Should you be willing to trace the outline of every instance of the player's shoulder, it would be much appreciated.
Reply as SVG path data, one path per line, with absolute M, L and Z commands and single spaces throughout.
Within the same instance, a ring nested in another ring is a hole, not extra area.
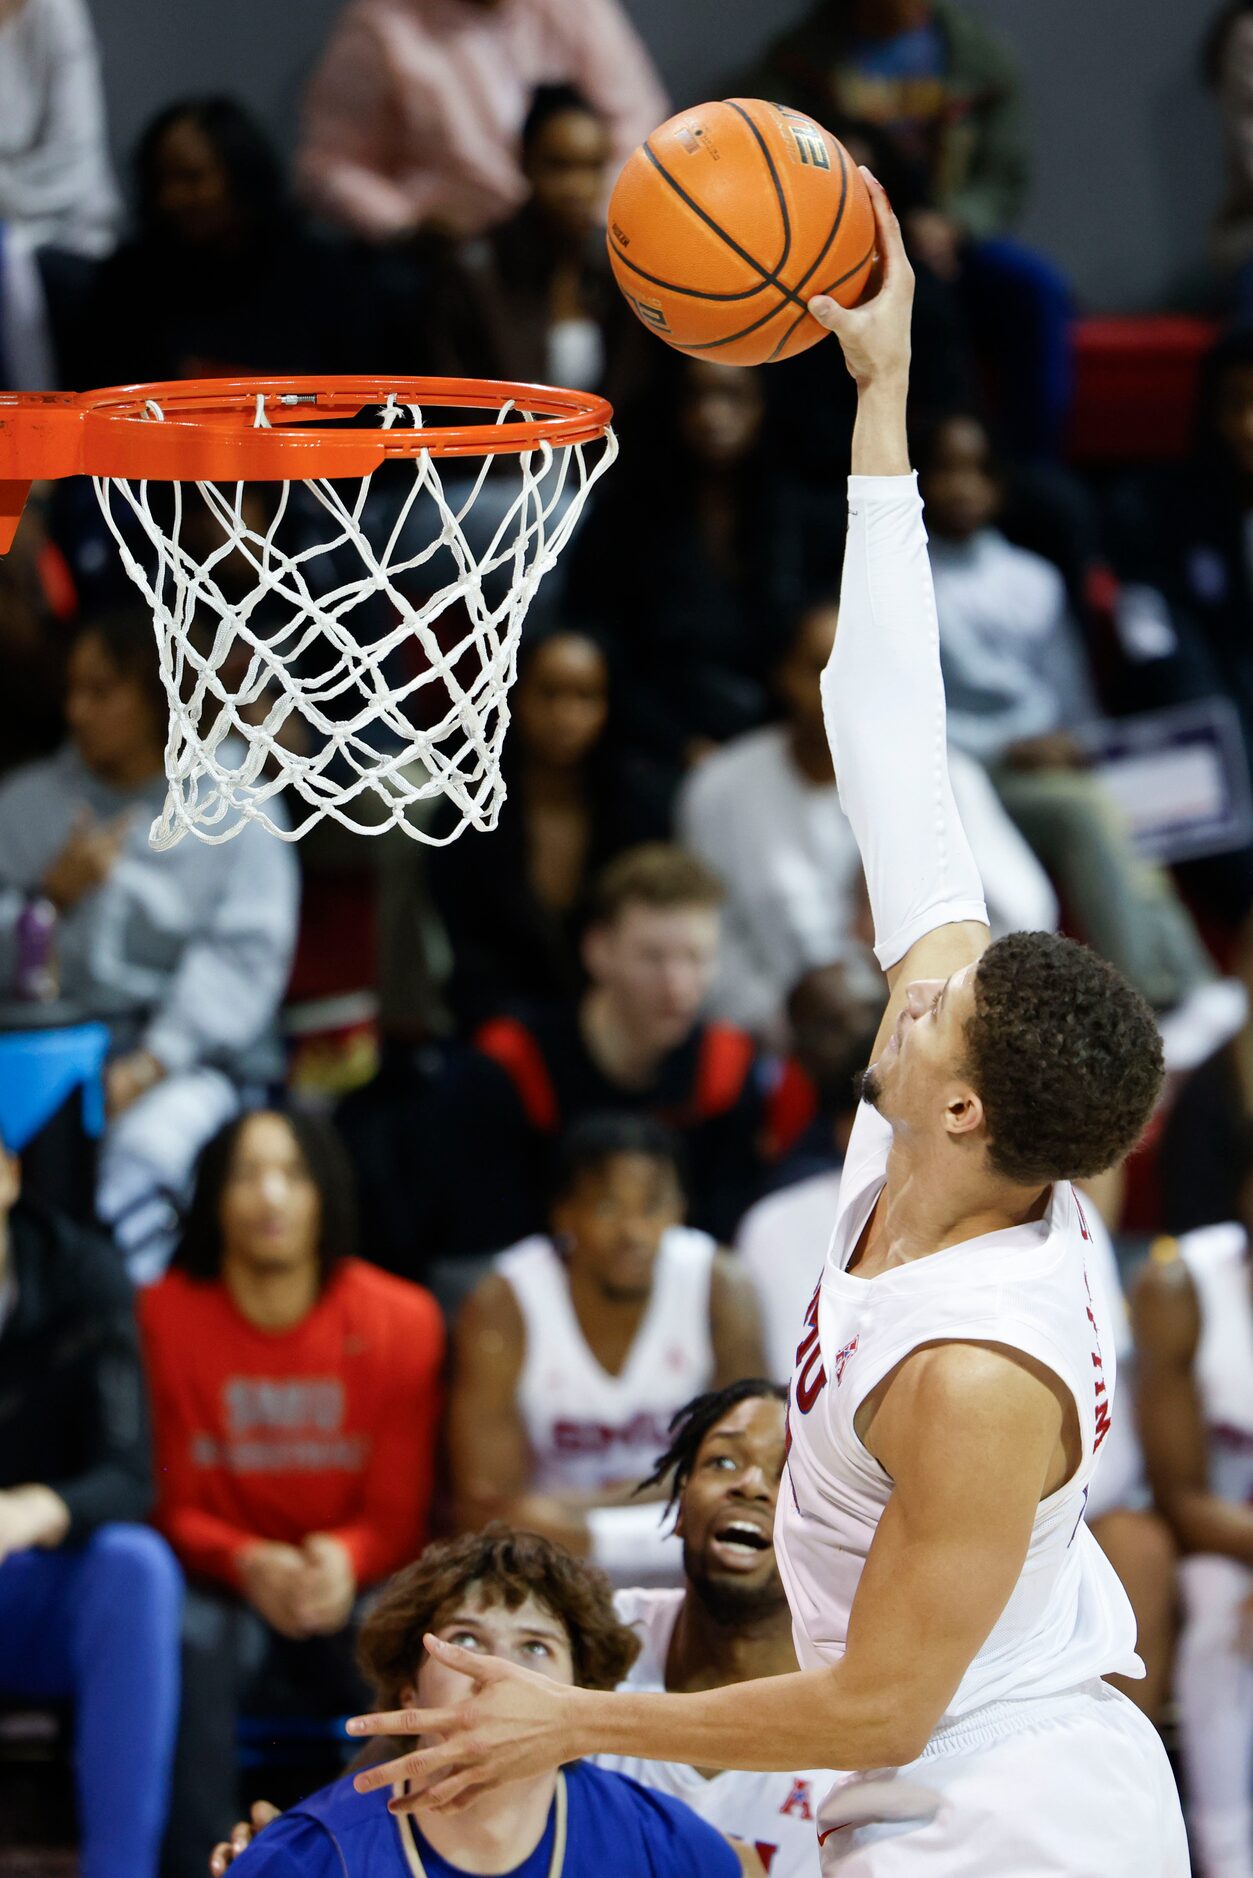
M 567 1770 L 570 1850 L 588 1857 L 599 1845 L 607 1849 L 613 1869 L 638 1872 L 641 1878 L 678 1878 L 689 1873 L 706 1878 L 736 1878 L 740 1862 L 725 1838 L 678 1798 L 642 1784 L 631 1776 L 583 1761 Z
M 274 1820 L 247 1850 L 239 1867 L 240 1874 L 255 1872 L 258 1878 L 296 1878 L 345 1878 L 345 1874 L 371 1873 L 371 1878 L 385 1878 L 389 1867 L 401 1878 L 405 1869 L 394 1822 L 386 1809 L 386 1792 L 362 1796 L 356 1793 L 349 1775 L 312 1794 Z
M 328 1291 L 328 1305 L 347 1335 L 353 1337 L 362 1348 L 383 1355 L 389 1374 L 396 1380 L 428 1377 L 442 1359 L 446 1335 L 444 1315 L 434 1296 L 422 1286 L 355 1258 L 345 1258 L 336 1266 Z
M 642 1644 L 641 1652 L 623 1682 L 627 1686 L 640 1686 L 642 1681 L 652 1680 L 652 1659 L 656 1653 L 664 1657 L 664 1649 L 655 1652 L 648 1647 L 651 1640 L 668 1645 L 686 1594 L 682 1587 L 647 1588 L 639 1587 L 622 1587 L 613 1593 L 614 1611 L 620 1622 L 635 1632 Z
M 1190 1273 L 1201 1276 L 1227 1267 L 1240 1265 L 1248 1254 L 1248 1239 L 1244 1227 L 1237 1222 L 1221 1222 L 1193 1230 L 1180 1236 L 1176 1243 L 1178 1259 Z
M 385 1321 L 402 1324 L 407 1332 L 417 1325 L 427 1327 L 443 1323 L 440 1309 L 432 1293 L 417 1283 L 355 1257 L 345 1257 L 335 1268 L 334 1281 L 342 1299 L 349 1304 L 366 1310 Z

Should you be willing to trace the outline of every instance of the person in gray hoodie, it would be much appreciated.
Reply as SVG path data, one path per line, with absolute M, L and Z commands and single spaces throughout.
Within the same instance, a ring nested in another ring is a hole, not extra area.
M 108 1123 L 99 1163 L 96 1204 L 139 1280 L 158 1275 L 172 1246 L 174 1214 L 200 1147 L 237 1108 L 248 1085 L 262 1085 L 282 1072 L 274 1024 L 295 944 L 299 898 L 297 865 L 291 849 L 254 825 L 219 847 L 189 839 L 162 853 L 148 847 L 148 830 L 164 799 L 165 706 L 151 621 L 136 608 L 103 615 L 84 624 L 69 655 L 66 709 L 69 739 L 53 756 L 17 769 L 0 784 L 0 985 L 13 982 L 18 921 L 33 895 L 51 901 L 57 912 L 56 944 L 61 996 L 109 1023 L 114 1044 L 105 1074 Z

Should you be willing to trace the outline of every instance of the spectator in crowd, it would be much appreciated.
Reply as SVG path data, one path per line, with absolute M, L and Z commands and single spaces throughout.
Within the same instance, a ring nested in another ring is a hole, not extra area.
M 788 1159 L 793 1178 L 751 1206 L 740 1224 L 735 1245 L 756 1288 L 765 1328 L 768 1373 L 781 1382 L 790 1377 L 804 1313 L 820 1273 L 836 1213 L 843 1160 L 856 1111 L 855 1078 L 868 1064 L 884 1001 L 881 981 L 873 958 L 854 955 L 808 970 L 791 990 L 786 1004 L 792 1051 L 817 1093 L 818 1110 L 813 1123 Z
M 120 205 L 108 151 L 97 42 L 86 0 L 0 0 L 0 387 L 16 390 L 49 390 L 61 383 L 56 338 L 63 303 L 84 291 L 90 274 L 86 262 L 107 252 L 114 240 Z
M 1253 30 L 1253 7 L 1248 0 L 1225 0 L 1212 22 L 1205 49 L 1205 73 L 1218 98 L 1226 176 L 1224 197 L 1215 217 L 1213 236 L 1214 261 L 1242 317 L 1253 311 Z
M 1241 1159 L 1243 1141 L 1253 1123 L 1253 1016 L 1185 1080 L 1165 1118 L 1159 1156 L 1162 1226 L 1169 1234 L 1184 1234 L 1240 1217 Z M 1253 935 L 1244 931 L 1236 969 L 1253 1006 Z
M 166 1860 L 168 1874 L 200 1874 L 207 1849 L 237 1808 L 234 1732 L 238 1709 L 262 1688 L 323 1715 L 353 1698 L 352 1625 L 358 1597 L 422 1548 L 433 1487 L 444 1330 L 430 1295 L 357 1260 L 350 1180 L 341 1148 L 325 1122 L 263 1111 L 230 1122 L 204 1149 L 175 1266 L 141 1301 L 141 1324 L 153 1410 L 158 1466 L 157 1520 L 190 1576 L 184 1634 L 183 1705 Z
M 100 1161 L 97 1202 L 137 1275 L 152 1276 L 168 1255 L 172 1231 L 169 1197 L 182 1198 L 198 1148 L 239 1105 L 241 1087 L 272 1074 L 277 1063 L 272 1024 L 288 975 L 297 919 L 297 867 L 289 850 L 255 826 L 221 847 L 189 842 L 159 854 L 148 846 L 148 830 L 165 799 L 164 752 L 167 716 L 151 620 L 137 609 L 87 621 L 70 652 L 66 709 L 70 739 L 56 755 L 15 772 L 0 787 L 0 973 L 12 983 L 16 926 L 28 898 L 42 895 L 56 908 L 60 993 L 111 1025 L 115 1045 L 105 1081 L 110 1122 Z
M 793 483 L 770 458 L 764 442 L 764 383 L 761 371 L 664 356 L 659 360 L 651 440 L 592 510 L 570 549 L 566 603 L 572 616 L 601 624 L 621 653 L 620 717 L 623 740 L 647 758 L 663 813 L 686 767 L 710 748 L 764 721 L 770 710 L 769 678 L 783 644 L 783 628 L 808 592 L 831 588 L 838 582 L 839 531 L 828 491 Z
M 775 688 L 784 710 L 783 720 L 733 739 L 689 772 L 679 792 L 676 817 L 680 838 L 720 879 L 727 894 L 718 973 L 709 1002 L 711 1011 L 777 1043 L 784 1033 L 784 1005 L 789 989 L 807 969 L 836 957 L 854 944 L 863 880 L 855 841 L 839 803 L 834 766 L 824 723 L 820 679 L 834 646 L 838 607 L 825 601 L 802 611 L 775 673 Z M 955 791 L 986 888 L 994 932 L 1056 928 L 1058 908 L 1046 875 L 998 801 L 978 763 L 949 759 Z
M 372 280 L 365 262 L 352 264 L 340 246 L 310 233 L 288 200 L 280 157 L 260 123 L 233 98 L 184 98 L 164 108 L 145 128 L 135 154 L 136 230 L 102 266 L 94 289 L 82 373 L 88 382 L 106 384 L 261 373 L 343 372 L 383 363 L 365 356 L 378 329 L 371 324 Z
M 1249 1661 L 1253 1592 L 1253 1271 L 1249 1251 L 1249 1225 L 1253 1215 L 1253 1144 L 1247 1131 L 1240 1152 L 1240 1204 L 1236 1219 L 1157 1244 L 1141 1272 L 1134 1299 L 1141 1428 L 1153 1489 L 1184 1554 L 1180 1569 L 1183 1615 L 1176 1670 L 1176 1691 L 1192 1841 L 1199 1878 L 1245 1878 L 1253 1869 L 1253 1676 Z
M 1248 628 L 1253 595 L 1247 540 L 1253 508 L 1253 325 L 1245 324 L 1220 337 L 1203 362 L 1198 384 L 1194 448 L 1189 461 L 1126 480 L 1114 505 L 1115 557 L 1120 571 L 1130 582 L 1145 583 L 1166 600 L 1169 612 L 1146 656 L 1129 673 L 1139 704 L 1167 706 L 1193 699 L 1217 697 L 1229 700 L 1239 714 L 1246 760 L 1253 781 L 1253 661 Z M 1241 923 L 1253 909 L 1253 846 L 1188 865 L 1187 877 L 1199 896 L 1227 925 Z
M 610 132 L 605 120 L 570 84 L 542 85 L 534 95 L 521 131 L 521 166 L 531 194 L 511 219 L 454 249 L 433 279 L 427 316 L 430 370 L 453 376 L 471 375 L 560 385 L 601 392 L 621 411 L 637 394 L 655 350 L 612 279 L 604 240 L 604 211 L 609 180 Z
M 631 1502 L 674 1416 L 691 1395 L 762 1369 L 760 1322 L 751 1284 L 708 1235 L 682 1227 L 683 1195 L 676 1145 L 648 1116 L 606 1115 L 575 1123 L 561 1147 L 547 1234 L 532 1236 L 504 1253 L 467 1302 L 458 1324 L 450 1428 L 453 1480 L 461 1523 L 469 1528 L 495 1517 L 548 1535 L 603 1566 L 619 1584 L 674 1578 L 678 1562 L 664 1540 L 657 1505 Z
M 978 16 L 952 0 L 818 0 L 807 16 L 770 46 L 750 85 L 755 92 L 813 113 L 821 122 L 859 120 L 886 134 L 913 176 L 903 227 L 908 248 L 932 273 L 959 286 L 975 348 L 994 372 L 1015 445 L 1031 456 L 1054 451 L 1070 397 L 1069 288 L 1050 262 L 1010 237 L 1026 197 L 1030 166 L 1023 120 L 1021 79 L 1012 55 Z
M 600 1878 L 611 1870 L 647 1878 L 734 1878 L 739 1871 L 761 1878 L 762 1864 L 751 1851 L 740 1853 L 678 1800 L 583 1761 L 476 1797 L 452 1813 L 424 1810 L 419 1797 L 393 1811 L 389 1786 L 368 1790 L 371 1772 L 346 1776 L 273 1822 L 243 1856 L 240 1872 L 274 1878 L 297 1871 L 305 1878 L 403 1878 L 407 1872 L 500 1874 L 504 1878 L 564 1870 L 567 1878 Z M 617 1619 L 604 1577 L 539 1535 L 495 1525 L 483 1532 L 433 1546 L 389 1585 L 363 1625 L 360 1656 L 382 1716 L 413 1703 L 455 1704 L 471 1694 L 471 1680 L 446 1666 L 428 1646 L 430 1639 L 522 1665 L 566 1685 L 610 1689 L 619 1682 L 639 1648 L 631 1632 Z
M 427 864 L 432 893 L 450 943 L 453 969 L 447 992 L 458 1026 L 470 1030 L 512 1002 L 576 997 L 584 982 L 579 950 L 579 928 L 592 878 L 619 850 L 653 831 L 633 802 L 630 784 L 610 745 L 611 681 L 607 657 L 594 637 L 560 625 L 525 639 L 511 696 L 512 723 L 503 758 L 508 794 L 496 831 L 431 849 Z M 454 811 L 448 806 L 436 822 L 435 833 L 452 824 Z
M 799 1072 L 758 1051 L 746 1033 L 700 1017 L 717 965 L 721 887 L 704 866 L 677 847 L 651 843 L 622 853 L 600 875 L 592 892 L 582 954 L 589 983 L 577 1001 L 522 1008 L 482 1026 L 474 1050 L 450 1062 L 442 1106 L 454 1212 L 452 1246 L 459 1251 L 493 1250 L 543 1228 L 554 1140 L 563 1128 L 587 1113 L 617 1109 L 650 1114 L 676 1130 L 684 1145 L 692 1223 L 726 1241 L 761 1185 L 767 1168 L 812 1111 L 812 1095 Z
M 0 559 L 0 775 L 51 752 L 64 740 L 65 661 L 78 607 L 77 591 L 65 558 L 51 536 L 45 486 L 33 488 L 23 512 L 22 523 L 8 551 Z
M 1097 714 L 1095 698 L 1059 572 L 1041 557 L 1011 544 L 996 526 L 1004 489 L 986 427 L 973 415 L 952 414 L 936 422 L 917 439 L 916 459 L 926 507 L 951 742 L 986 765 L 1002 801 L 1054 878 L 1083 935 L 1130 979 L 1159 1012 L 1171 1012 L 1163 1038 L 1173 1067 L 1197 1062 L 1239 1018 L 1243 1001 L 1216 974 L 1198 934 L 1165 872 L 1140 859 L 1115 804 L 1090 770 L 1074 730 Z
M 666 100 L 650 59 L 616 0 L 347 0 L 307 94 L 299 173 L 306 197 L 329 219 L 372 241 L 389 241 L 427 231 L 467 238 L 505 219 L 526 202 L 529 184 L 520 162 L 519 135 L 537 86 L 558 83 L 575 85 L 608 125 L 614 170 L 667 114 Z
M 180 1575 L 167 1544 L 141 1523 L 152 1504 L 152 1460 L 136 1326 L 129 1286 L 108 1244 L 21 1200 L 19 1163 L 0 1143 L 0 1689 L 6 1698 L 74 1703 L 75 1767 L 83 1878 L 156 1878 L 177 1718 Z

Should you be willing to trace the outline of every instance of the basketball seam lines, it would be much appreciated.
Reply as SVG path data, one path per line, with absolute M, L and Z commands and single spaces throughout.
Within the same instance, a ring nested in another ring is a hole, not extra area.
M 788 295 L 795 303 L 801 289 L 816 271 L 839 232 L 848 200 L 848 169 L 842 149 L 838 145 L 841 170 L 841 194 L 834 221 L 819 252 L 799 282 L 797 293 Z M 752 334 L 778 316 L 786 304 L 785 298 L 747 327 L 714 341 L 693 343 L 680 348 L 688 353 L 719 349 Z M 823 291 L 831 293 L 859 270 L 875 249 L 873 237 L 870 248 L 854 265 Z M 776 359 L 807 313 L 808 307 L 802 303 L 802 310 L 771 353 L 770 360 Z M 787 290 L 779 283 L 781 292 L 787 294 Z
M 705 225 L 739 258 L 761 276 L 760 282 L 748 291 L 731 294 L 714 294 L 675 285 L 647 273 L 619 255 L 634 272 L 667 290 L 691 297 L 725 301 L 749 298 L 772 285 L 803 312 L 805 308 L 798 295 L 778 279 L 777 268 L 773 272 L 757 260 L 717 223 L 684 189 L 665 167 L 646 140 L 643 146 L 644 153 L 663 180 Z M 776 267 L 781 267 L 790 254 L 791 240 L 790 221 L 777 177 L 756 127 L 747 119 L 767 160 L 783 215 L 785 238 L 784 251 Z

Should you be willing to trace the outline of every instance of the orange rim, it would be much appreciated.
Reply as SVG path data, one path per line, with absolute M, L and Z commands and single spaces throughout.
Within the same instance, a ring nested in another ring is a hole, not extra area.
M 608 402 L 592 394 L 514 382 L 452 378 L 348 376 L 292 377 L 186 380 L 73 393 L 0 394 L 0 512 L 7 506 L 3 486 L 80 474 L 157 481 L 301 480 L 365 475 L 390 457 L 518 455 L 546 445 L 558 448 L 592 442 L 606 433 L 614 414 Z M 368 406 L 389 400 L 425 408 L 500 411 L 510 403 L 539 417 L 480 424 L 424 424 L 422 428 L 351 427 L 350 421 Z M 255 427 L 257 397 L 264 398 L 269 429 Z M 324 428 L 310 417 L 347 425 L 341 429 Z M 149 405 L 159 405 L 165 421 L 154 420 Z

